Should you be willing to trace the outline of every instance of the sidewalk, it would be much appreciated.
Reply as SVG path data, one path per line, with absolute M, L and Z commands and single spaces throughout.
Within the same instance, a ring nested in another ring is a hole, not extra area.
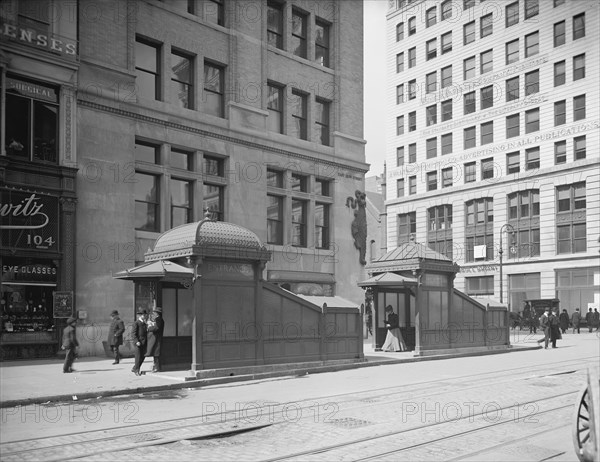
M 413 356 L 413 352 L 394 353 L 373 351 L 370 339 L 364 343 L 364 360 L 355 362 L 343 361 L 335 361 L 289 364 L 276 368 L 264 367 L 265 371 L 246 375 L 237 375 L 199 379 L 189 377 L 189 371 L 172 371 L 157 373 L 150 373 L 151 363 L 147 363 L 142 366 L 143 376 L 137 376 L 132 373 L 133 358 L 123 359 L 119 365 L 112 365 L 113 359 L 108 358 L 88 357 L 76 360 L 74 364 L 75 372 L 70 374 L 62 374 L 62 360 L 58 359 L 11 361 L 0 362 L 0 407 L 4 408 L 13 406 L 54 402 L 68 402 L 112 396 L 201 387 L 236 382 L 268 379 L 278 377 L 310 374 L 391 364 L 435 360 L 523 351 L 541 348 L 534 339 L 530 339 L 511 345 L 510 349 L 472 352 L 468 351 L 459 353 L 418 357 Z

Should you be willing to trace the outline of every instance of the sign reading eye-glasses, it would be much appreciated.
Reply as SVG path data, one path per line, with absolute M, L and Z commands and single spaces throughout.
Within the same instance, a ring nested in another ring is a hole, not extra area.
M 58 197 L 41 194 L 37 192 L 25 191 L 0 188 L 0 229 L 2 246 L 11 249 L 34 249 L 59 251 L 59 204 Z

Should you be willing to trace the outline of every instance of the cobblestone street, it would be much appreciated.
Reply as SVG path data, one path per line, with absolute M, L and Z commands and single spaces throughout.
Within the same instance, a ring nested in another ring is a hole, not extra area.
M 598 363 L 598 343 L 597 335 L 567 336 L 560 349 L 527 351 L 512 354 L 453 359 L 432 362 L 392 365 L 244 384 L 211 387 L 183 392 L 153 393 L 81 403 L 80 413 L 72 412 L 73 404 L 41 407 L 38 422 L 32 421 L 33 409 L 18 413 L 8 409 L 3 410 L 3 429 L 2 460 L 64 460 L 74 456 L 86 460 L 304 460 L 504 460 L 544 460 L 576 461 L 571 435 L 572 415 L 577 393 L 585 382 L 588 367 Z M 58 421 L 58 414 L 70 416 Z

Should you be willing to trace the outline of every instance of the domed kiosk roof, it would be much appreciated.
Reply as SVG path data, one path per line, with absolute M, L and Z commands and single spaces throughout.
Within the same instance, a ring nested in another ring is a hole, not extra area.
M 179 226 L 165 232 L 157 238 L 153 250 L 146 253 L 145 260 L 150 261 L 196 255 L 197 256 L 211 256 L 229 258 L 237 256 L 245 260 L 270 260 L 270 253 L 263 245 L 255 233 L 241 226 L 231 223 L 204 219 L 204 220 Z
M 422 244 L 415 242 L 411 235 L 411 240 L 400 245 L 367 265 L 366 270 L 370 276 L 380 273 L 422 269 L 453 273 L 457 273 L 460 269 L 452 260 Z

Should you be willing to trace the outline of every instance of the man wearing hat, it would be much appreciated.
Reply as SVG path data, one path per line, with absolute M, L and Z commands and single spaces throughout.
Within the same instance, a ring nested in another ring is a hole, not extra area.
M 148 339 L 146 357 L 153 357 L 154 361 L 152 372 L 161 372 L 160 361 L 160 353 L 164 327 L 164 321 L 162 317 L 162 307 L 155 307 L 152 315 L 148 323 Z
M 538 340 L 538 344 L 539 343 L 545 342 L 545 349 L 547 349 L 550 338 L 551 333 L 550 322 L 550 309 L 546 307 L 544 314 L 540 318 L 540 326 L 544 333 L 544 338 Z
M 75 359 L 75 349 L 79 346 L 76 337 L 75 324 L 76 326 L 76 319 L 73 317 L 69 317 L 67 320 L 67 325 L 63 331 L 62 345 L 62 349 L 66 351 L 65 359 L 63 367 L 63 373 L 69 373 L 73 372 L 72 365 Z
M 114 354 L 115 362 L 114 360 L 113 364 L 119 364 L 120 360 L 119 346 L 123 344 L 124 322 L 119 318 L 119 314 L 117 310 L 113 310 L 111 313 L 111 317 L 112 321 L 109 328 L 108 337 L 108 344 Z
M 145 357 L 147 342 L 147 327 L 146 323 L 147 315 L 147 311 L 142 309 L 138 309 L 137 318 L 132 327 L 132 335 L 135 348 L 135 363 L 132 370 L 137 376 L 141 375 L 140 369 Z

